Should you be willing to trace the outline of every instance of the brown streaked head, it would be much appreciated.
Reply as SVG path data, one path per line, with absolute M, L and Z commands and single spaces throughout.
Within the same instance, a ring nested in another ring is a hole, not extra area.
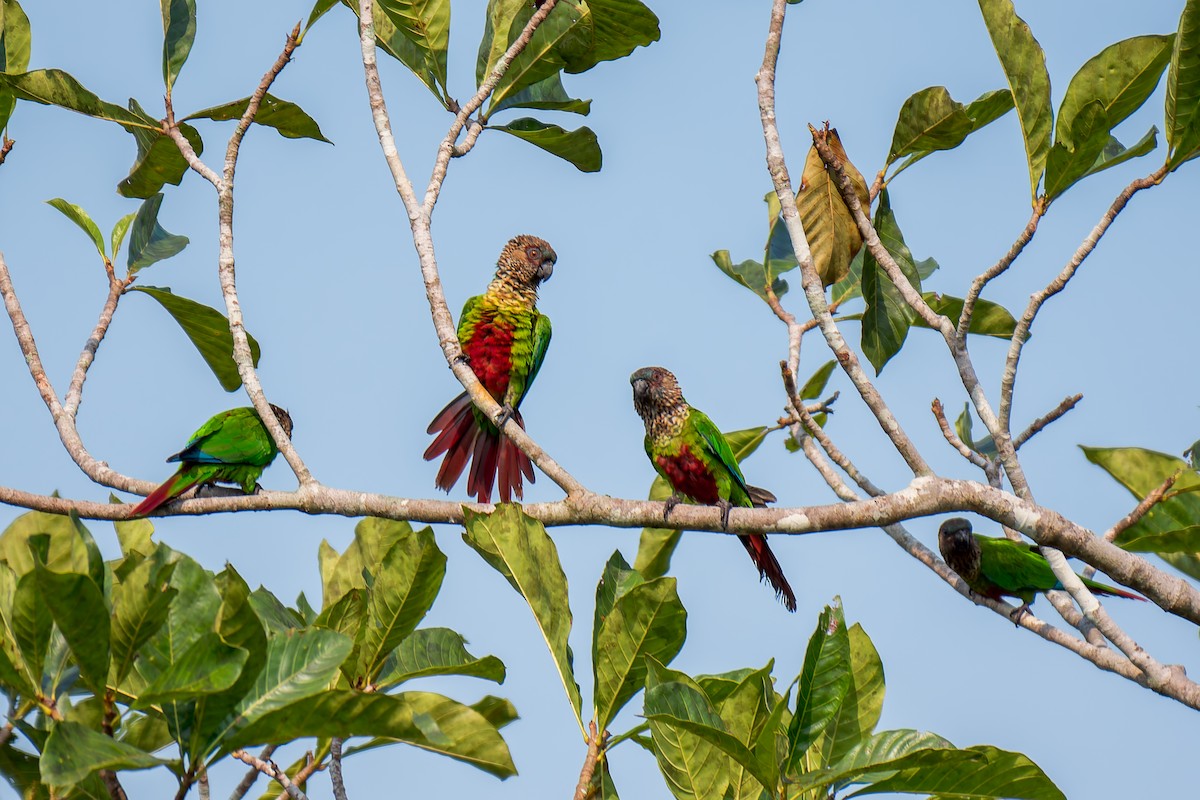
M 557 256 L 552 247 L 543 239 L 529 235 L 518 235 L 510 240 L 502 250 L 497 265 L 497 278 L 506 279 L 523 286 L 535 287 L 551 277 Z
M 289 439 L 292 437 L 293 427 L 293 421 L 288 411 L 273 404 L 269 404 L 272 411 Z
M 674 408 L 684 403 L 682 393 L 676 377 L 667 369 L 655 366 L 641 368 L 633 373 L 630 378 L 635 408 L 640 416 L 644 419 L 665 409 Z

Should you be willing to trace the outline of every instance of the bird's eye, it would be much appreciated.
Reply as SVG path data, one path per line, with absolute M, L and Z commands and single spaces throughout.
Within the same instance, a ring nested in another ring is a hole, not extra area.
M 531 247 L 527 249 L 527 255 L 530 260 L 534 262 L 539 262 L 541 259 L 541 252 L 540 248 L 536 247 Z

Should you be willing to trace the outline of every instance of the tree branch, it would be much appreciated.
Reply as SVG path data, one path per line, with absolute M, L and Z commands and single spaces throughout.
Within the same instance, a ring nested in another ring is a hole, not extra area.
M 331 750 L 329 770 L 335 800 L 348 800 L 342 774 L 342 748 L 343 740 L 339 737 L 332 737 L 331 742 Z
M 931 410 L 937 421 L 940 429 L 946 441 L 968 461 L 986 472 L 989 470 L 990 463 L 988 459 L 966 445 L 952 428 L 946 416 L 940 399 L 936 398 L 931 402 Z
M 90 367 L 113 319 L 120 297 L 128 284 L 116 277 L 111 264 L 106 257 L 105 262 L 107 276 L 109 281 L 109 293 L 93 332 L 86 342 L 79 358 L 67 392 L 64 404 L 64 411 L 74 422 L 82 397 L 83 385 Z
M 588 723 L 589 734 L 587 738 L 587 752 L 574 795 L 574 800 L 588 800 L 590 785 L 593 779 L 599 760 L 603 755 L 605 746 L 609 735 L 607 730 L 601 735 L 594 719 Z
M 251 766 L 234 790 L 230 797 L 230 800 L 242 800 L 248 792 L 253 786 L 257 779 L 259 772 L 256 767 Z M 265 746 L 259 755 L 259 759 L 265 761 L 269 758 L 278 747 L 272 744 Z
M 247 764 L 268 777 L 277 781 L 283 786 L 286 794 L 294 800 L 307 800 L 307 796 L 288 777 L 284 771 L 271 761 L 260 759 L 241 749 L 231 752 L 231 756 Z
M 1054 409 L 1042 417 L 1038 418 L 1025 430 L 1014 439 L 1013 443 L 1014 449 L 1018 449 L 1034 436 L 1047 426 L 1061 417 L 1074 408 L 1083 398 L 1083 394 L 1076 394 L 1066 398 Z
M 959 339 L 965 339 L 968 334 L 971 320 L 977 300 L 988 283 L 1006 271 L 1020 254 L 1035 234 L 1039 223 L 1046 210 L 1045 204 L 1039 202 L 1034 208 L 1031 218 L 1008 252 L 997 262 L 975 278 L 964 300 L 963 308 L 957 325 L 956 334 Z

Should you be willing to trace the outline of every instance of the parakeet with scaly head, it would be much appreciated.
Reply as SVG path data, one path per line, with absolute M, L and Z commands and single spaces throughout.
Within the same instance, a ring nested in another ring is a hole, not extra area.
M 1018 542 L 1002 537 L 989 537 L 973 533 L 971 523 L 964 518 L 952 518 L 941 524 L 938 535 L 939 549 L 944 560 L 968 585 L 975 593 L 999 601 L 1005 596 L 1021 599 L 1022 603 L 1012 614 L 1013 620 L 1019 620 L 1035 599 L 1036 594 L 1063 588 L 1037 545 Z M 1140 600 L 1146 599 L 1135 594 L 1079 576 L 1092 593 Z
M 484 387 L 503 409 L 501 425 L 510 417 L 524 429 L 524 423 L 518 408 L 541 367 L 551 336 L 551 321 L 536 309 L 538 285 L 550 278 L 558 256 L 547 242 L 534 236 L 522 235 L 510 239 L 500 254 L 495 275 L 484 294 L 468 299 L 459 320 L 457 333 L 465 358 Z M 523 498 L 522 474 L 533 484 L 535 477 L 531 461 L 473 404 L 465 392 L 450 402 L 431 422 L 426 432 L 437 435 L 423 455 L 427 461 L 446 453 L 436 478 L 436 487 L 449 492 L 471 460 L 466 492 L 482 503 L 489 503 L 496 484 L 501 502 Z
M 671 511 L 683 498 L 699 503 L 722 507 L 722 525 L 727 528 L 731 507 L 762 507 L 776 499 L 772 493 L 747 484 L 727 440 L 707 415 L 687 404 L 673 373 L 661 367 L 646 367 L 633 372 L 631 379 L 635 409 L 646 425 L 645 450 L 655 469 L 672 488 L 674 493 L 668 501 L 664 518 L 668 518 Z M 766 540 L 765 534 L 738 535 L 760 574 L 760 578 L 768 581 L 789 611 L 796 611 L 795 596 Z
M 278 454 L 278 449 L 254 408 L 245 407 L 228 410 L 215 415 L 193 434 L 183 450 L 167 458 L 167 462 L 182 462 L 178 471 L 137 505 L 130 513 L 131 517 L 144 516 L 195 486 L 203 484 L 224 483 L 240 485 L 246 494 L 255 493 L 257 480 Z M 290 439 L 293 428 L 292 418 L 285 410 L 271 404 L 272 411 Z

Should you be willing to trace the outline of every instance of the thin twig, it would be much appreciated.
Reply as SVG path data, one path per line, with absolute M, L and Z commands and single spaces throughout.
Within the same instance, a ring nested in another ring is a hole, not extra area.
M 9 153 L 12 149 L 15 143 L 15 141 L 5 136 L 3 136 L 0 142 L 0 164 L 4 163 Z
M 127 796 L 115 772 L 109 769 L 103 769 L 98 772 L 101 779 L 111 799 L 112 800 L 127 800 Z M 202 800 L 208 800 L 202 793 Z
M 919 476 L 930 475 L 932 471 L 862 368 L 857 356 L 845 341 L 831 315 L 823 287 L 814 267 L 808 242 L 798 211 L 776 121 L 775 104 L 775 78 L 785 10 L 785 0 L 775 0 L 762 63 L 756 78 L 760 116 L 764 133 L 768 169 L 781 204 L 781 214 L 799 264 L 805 296 L 830 349 L 883 430 L 914 474 Z
M 312 751 L 306 752 L 306 764 L 296 774 L 293 779 L 294 783 L 298 785 L 306 782 L 315 772 L 323 770 L 325 767 L 323 761 L 315 759 Z M 288 800 L 289 793 L 286 789 L 278 795 L 276 800 Z
M 462 142 L 454 146 L 452 153 L 452 157 L 457 158 L 467 155 L 474 147 L 485 126 L 477 120 L 471 120 L 467 128 L 467 132 Z
M 1083 394 L 1076 394 L 1066 398 L 1054 409 L 1045 415 L 1037 419 L 1026 429 L 1013 440 L 1014 449 L 1018 449 L 1039 432 L 1074 408 L 1083 398 Z
M 64 402 L 64 412 L 74 421 L 82 398 L 83 387 L 89 369 L 113 319 L 120 298 L 127 284 L 114 275 L 111 264 L 105 259 L 109 284 L 109 293 L 93 332 L 86 342 L 78 360 Z
M 1034 208 L 1031 218 L 1008 252 L 997 262 L 975 278 L 965 298 L 962 310 L 958 321 L 956 333 L 959 339 L 965 339 L 968 333 L 971 320 L 977 300 L 988 283 L 1006 271 L 1020 254 L 1035 234 L 1040 220 L 1045 213 L 1046 206 L 1045 202 L 1039 202 Z
M 230 800 L 242 800 L 255 783 L 259 774 L 259 770 L 252 765 L 230 796 Z M 273 743 L 265 746 L 259 755 L 259 760 L 267 761 L 277 748 Z
M 873 484 L 835 444 L 822 427 L 818 425 L 799 396 L 794 376 L 788 368 L 786 362 L 780 361 L 782 379 L 789 405 L 807 434 L 815 439 L 833 462 L 839 466 L 852 480 L 871 496 L 880 496 L 884 494 L 883 490 Z
M 589 789 L 594 776 L 595 770 L 605 750 L 605 746 L 609 735 L 607 730 L 601 735 L 594 719 L 588 723 L 587 751 L 574 795 L 574 800 L 589 800 Z
M 252 767 L 266 776 L 279 782 L 284 788 L 286 794 L 294 800 L 307 800 L 307 796 L 288 777 L 273 761 L 260 759 L 241 749 L 238 749 L 231 753 L 233 757 Z
M 1182 474 L 1184 470 L 1180 469 L 1170 475 L 1157 487 L 1153 490 L 1128 514 L 1119 521 L 1102 536 L 1106 541 L 1113 542 L 1122 533 L 1143 518 L 1157 503 L 1161 502 Z
M 333 793 L 336 800 L 348 800 L 342 774 L 342 747 L 343 741 L 341 737 L 332 737 L 331 744 L 329 770 Z
M 198 781 L 198 795 L 201 800 L 210 800 L 211 795 L 209 781 L 206 768 L 202 764 L 200 767 Z
M 1168 165 L 1164 165 L 1150 175 L 1133 181 L 1121 191 L 1097 224 L 1084 240 L 1058 275 L 1043 289 L 1032 296 L 1013 334 L 1001 382 L 999 412 L 999 419 L 1002 427 L 1007 428 L 1010 420 L 1013 392 L 1019 360 L 1033 323 L 1042 306 L 1047 300 L 1063 290 L 1085 260 L 1095 248 L 1109 227 L 1135 194 L 1161 182 L 1168 172 Z
M 950 424 L 946 416 L 940 399 L 936 398 L 931 402 L 931 410 L 935 417 L 942 433 L 947 442 L 967 460 L 974 465 L 987 472 L 991 462 L 981 454 L 966 445 L 957 434 Z

